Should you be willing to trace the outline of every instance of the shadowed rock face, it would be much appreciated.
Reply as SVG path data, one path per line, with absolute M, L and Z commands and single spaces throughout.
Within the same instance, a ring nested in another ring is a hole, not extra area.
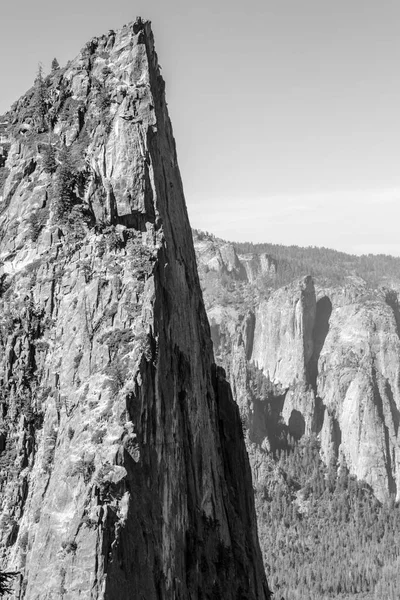
M 2 191 L 0 253 L 2 262 L 0 351 L 1 403 L 1 549 L 3 565 L 21 572 L 18 597 L 29 600 L 128 599 L 269 598 L 257 537 L 251 478 L 238 412 L 222 370 L 214 366 L 210 333 L 201 294 L 173 138 L 149 23 L 138 22 L 90 41 L 76 59 L 50 77 L 46 85 L 46 111 L 51 133 L 37 126 L 32 89 L 15 105 L 6 118 L 12 125 L 12 144 L 6 163 L 9 173 Z M 74 160 L 75 183 L 60 223 L 60 165 L 54 173 L 46 167 L 45 152 L 52 144 L 58 157 L 64 143 Z

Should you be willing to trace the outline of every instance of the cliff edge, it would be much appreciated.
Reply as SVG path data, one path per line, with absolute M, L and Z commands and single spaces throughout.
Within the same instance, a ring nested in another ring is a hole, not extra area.
M 251 475 L 238 412 L 222 370 L 214 365 L 209 327 L 202 299 L 174 141 L 150 25 L 139 19 L 121 29 L 90 41 L 74 61 L 45 78 L 39 74 L 34 86 L 6 114 L 8 147 L 0 167 L 0 375 L 1 381 L 0 462 L 1 494 L 0 541 L 2 567 L 20 571 L 17 596 L 22 599 L 202 599 L 210 598 L 269 599 L 257 536 Z

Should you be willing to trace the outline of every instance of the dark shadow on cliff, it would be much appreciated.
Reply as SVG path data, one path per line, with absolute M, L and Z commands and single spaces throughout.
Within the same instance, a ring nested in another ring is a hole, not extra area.
M 332 416 L 332 437 L 334 445 L 335 458 L 338 459 L 339 452 L 339 448 L 342 442 L 342 434 L 340 426 L 338 421 L 336 417 Z
M 389 402 L 394 428 L 397 437 L 399 427 L 400 419 L 400 413 L 398 409 L 395 401 L 393 395 L 392 389 L 389 381 L 386 381 L 385 386 L 385 391 Z
M 396 331 L 399 338 L 400 338 L 400 312 L 398 298 L 397 294 L 394 290 L 390 290 L 386 292 L 385 301 L 390 307 L 392 309 L 396 324 Z
M 249 361 L 252 355 L 254 342 L 255 322 L 255 314 L 251 311 L 249 311 L 246 316 L 242 327 L 245 339 L 245 343 L 246 359 Z
M 297 442 L 304 435 L 305 431 L 305 420 L 301 412 L 297 410 L 293 409 L 290 416 L 288 424 L 289 433 Z
M 272 452 L 281 449 L 287 449 L 288 445 L 288 438 L 291 434 L 288 425 L 285 424 L 282 418 L 282 411 L 284 406 L 287 390 L 283 390 L 272 383 L 256 365 L 250 363 L 247 367 L 247 386 L 251 397 L 252 403 L 251 409 L 248 412 L 246 426 L 248 427 L 250 439 L 253 443 L 260 444 L 267 438 Z M 295 415 L 293 424 L 298 421 Z
M 264 398 L 255 399 L 253 403 L 253 413 L 249 425 L 251 442 L 252 441 L 260 445 L 267 436 L 271 449 L 274 453 L 277 449 L 283 449 L 287 447 L 287 437 L 289 433 L 289 427 L 282 421 L 282 412 L 286 395 L 286 392 L 280 395 L 275 395 L 270 391 Z
M 332 311 L 332 304 L 330 299 L 326 295 L 317 301 L 316 308 L 316 315 L 313 333 L 313 338 L 314 348 L 313 353 L 308 365 L 308 381 L 316 392 L 316 385 L 318 374 L 318 361 L 328 333 L 329 331 L 329 322 Z
M 308 382 L 314 391 L 315 395 L 315 405 L 312 429 L 317 435 L 321 431 L 323 424 L 326 407 L 325 407 L 321 398 L 317 394 L 318 361 L 329 331 L 329 322 L 332 311 L 332 304 L 330 299 L 326 295 L 317 301 L 316 308 L 316 315 L 313 333 L 313 343 L 314 347 L 312 356 L 308 364 L 307 373 Z
M 372 374 L 373 393 L 374 403 L 377 409 L 378 417 L 382 424 L 384 430 L 385 454 L 385 467 L 387 475 L 388 485 L 388 490 L 390 494 L 396 496 L 397 494 L 397 485 L 393 475 L 393 469 L 394 467 L 390 450 L 389 437 L 389 430 L 386 423 L 383 402 L 378 382 L 376 369 L 372 366 Z M 389 385 L 390 392 L 388 396 L 389 404 L 394 404 L 394 400 L 390 401 L 391 390 Z M 385 381 L 385 392 L 388 393 L 388 385 Z M 398 414 L 397 407 L 396 409 Z
M 324 421 L 325 414 L 326 408 L 322 400 L 319 396 L 315 396 L 315 405 L 313 419 L 312 430 L 318 435 L 322 429 Z

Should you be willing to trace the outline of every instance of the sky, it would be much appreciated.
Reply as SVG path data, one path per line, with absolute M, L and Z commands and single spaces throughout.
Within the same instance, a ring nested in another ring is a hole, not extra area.
M 388 253 L 400 256 L 400 76 L 400 1 L 394 0 L 204 0 L 195 3 L 188 0 L 63 0 L 18 0 L 2 2 L 0 20 L 0 115 L 32 84 L 40 61 L 47 72 L 54 56 L 62 66 L 92 37 L 122 26 L 139 15 L 152 21 L 158 55 L 164 77 L 191 226 L 201 228 L 229 240 L 324 246 L 355 253 Z

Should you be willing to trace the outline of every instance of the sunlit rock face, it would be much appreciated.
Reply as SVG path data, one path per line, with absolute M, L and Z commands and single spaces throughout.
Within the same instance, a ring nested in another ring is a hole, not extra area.
M 398 307 L 395 293 L 382 293 L 372 298 L 362 297 L 354 302 L 337 306 L 333 305 L 327 335 L 318 361 L 317 392 L 325 408 L 321 431 L 322 450 L 327 458 L 336 454 L 340 460 L 345 460 L 351 471 L 371 485 L 381 499 L 389 493 L 399 497 L 399 450 L 398 435 L 400 396 L 399 380 L 400 372 L 400 345 L 398 325 Z
M 315 321 L 316 303 L 314 286 L 311 276 L 303 280 L 292 285 L 278 290 L 267 300 L 260 303 L 255 312 L 255 323 L 253 347 L 251 358 L 272 382 L 279 383 L 284 387 L 288 387 L 292 383 L 306 380 L 307 367 L 313 352 L 313 330 Z
M 204 288 L 216 357 L 226 370 L 244 422 L 248 429 L 248 441 L 267 452 L 284 447 L 289 437 L 298 440 L 305 435 L 316 434 L 320 440 L 322 456 L 327 463 L 336 462 L 347 465 L 351 473 L 370 484 L 379 499 L 383 500 L 391 495 L 400 498 L 399 442 L 398 433 L 400 418 L 400 317 L 397 293 L 388 289 L 370 290 L 360 278 L 349 277 L 347 285 L 327 288 L 316 287 L 311 277 L 303 278 L 277 290 L 259 294 L 248 278 L 240 297 L 233 288 L 221 296 L 204 268 L 205 263 L 213 265 L 212 248 L 219 245 L 217 240 L 212 244 L 195 237 L 197 254 Z M 239 260 L 243 265 L 252 263 L 252 255 L 239 255 Z M 258 451 L 256 466 L 252 465 L 255 482 L 258 478 L 260 455 Z M 207 243 L 208 254 L 203 253 Z
M 257 537 L 251 478 L 239 414 L 222 370 L 213 364 L 212 342 L 201 293 L 173 137 L 149 22 L 139 21 L 89 42 L 75 60 L 44 79 L 44 119 L 39 119 L 37 86 L 20 99 L 6 116 L 11 143 L 4 168 L 0 210 L 1 308 L 0 350 L 1 404 L 0 463 L 1 473 L 1 555 L 3 568 L 21 571 L 16 584 L 19 599 L 133 599 L 269 598 Z

